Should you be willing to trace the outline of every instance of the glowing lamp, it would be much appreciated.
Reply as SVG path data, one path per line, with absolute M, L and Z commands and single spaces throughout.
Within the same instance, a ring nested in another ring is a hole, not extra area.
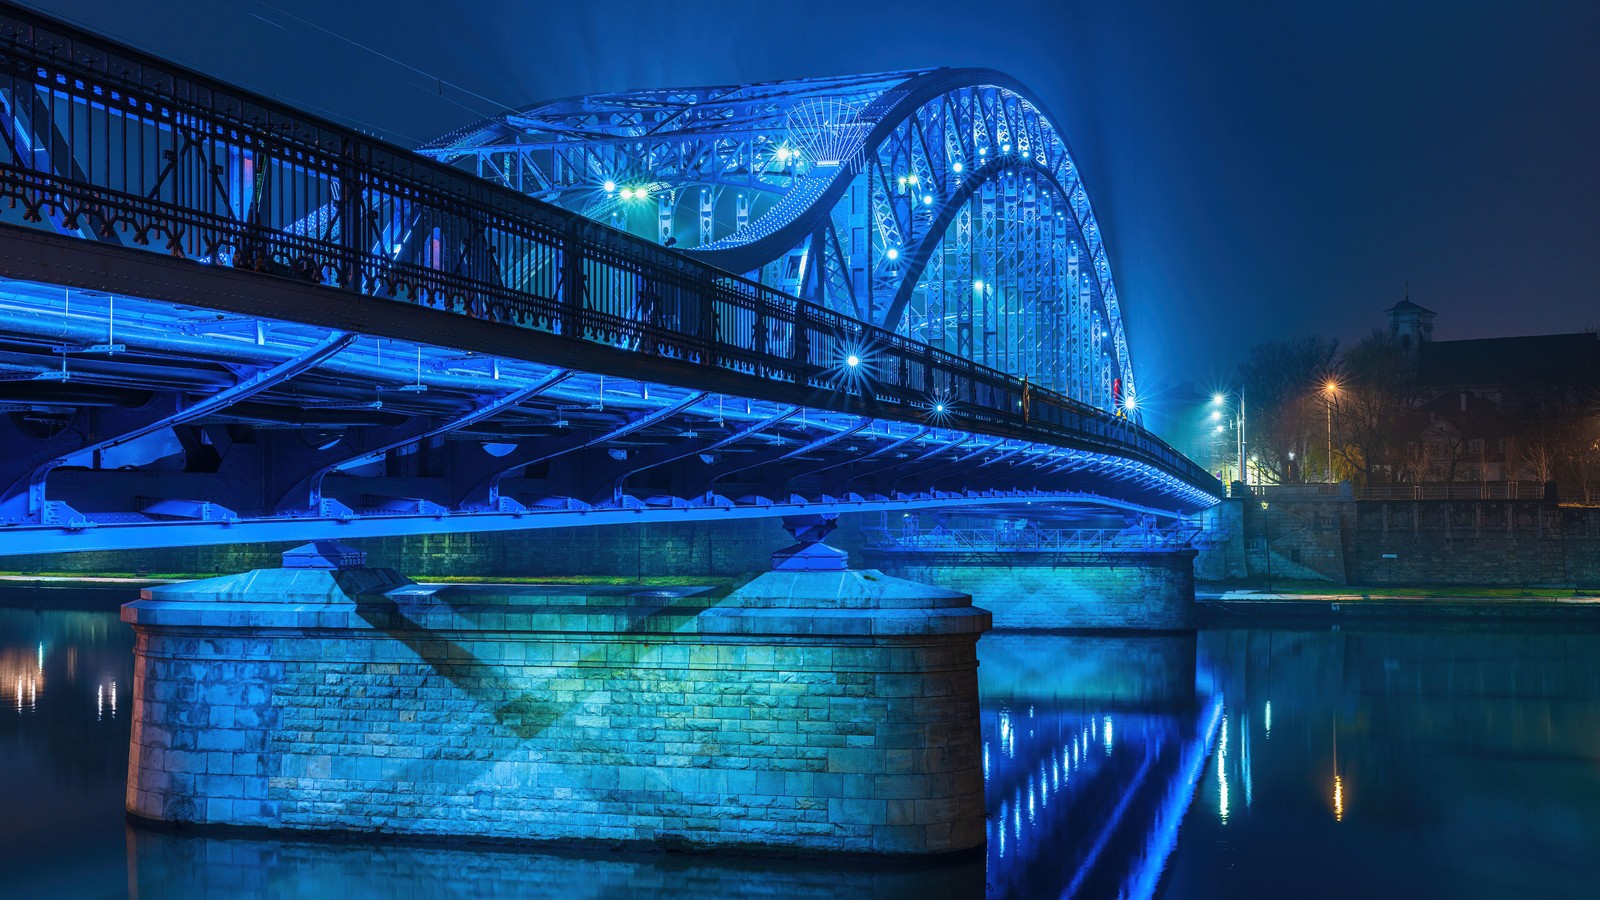
M 1213 395 L 1211 402 L 1214 404 L 1220 404 L 1224 402 L 1224 395 L 1220 393 L 1217 393 Z
M 944 404 L 940 403 L 935 405 L 934 410 L 937 413 L 942 413 L 946 410 Z
M 861 361 L 859 357 L 854 354 L 850 354 L 846 360 L 846 364 L 850 367 L 854 368 L 859 366 Z
M 907 181 L 910 185 L 915 186 L 919 184 L 919 179 L 917 175 L 914 174 L 907 177 Z
M 622 199 L 632 199 L 633 195 L 633 190 L 630 188 L 624 188 L 621 193 Z
M 933 196 L 930 194 L 925 194 L 923 197 L 923 201 L 924 205 L 932 205 L 933 201 Z
M 961 161 L 957 161 L 952 164 L 952 171 L 959 174 L 963 171 L 963 165 Z
M 886 250 L 886 257 L 890 260 L 895 260 L 899 257 L 899 252 L 897 248 L 891 247 Z
M 605 181 L 603 186 L 605 191 L 609 193 L 616 191 L 616 183 L 612 180 Z
M 648 193 L 647 188 L 641 187 L 636 189 L 635 190 L 635 198 L 642 200 L 648 198 Z

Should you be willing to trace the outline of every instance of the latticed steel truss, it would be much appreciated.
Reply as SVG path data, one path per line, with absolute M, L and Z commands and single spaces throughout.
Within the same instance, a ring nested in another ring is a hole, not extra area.
M 528 194 L 678 248 L 759 281 L 1105 409 L 1112 403 L 1112 379 L 1121 378 L 1126 396 L 1135 396 L 1134 375 L 1106 248 L 1080 176 L 1059 131 L 1033 95 L 1010 77 L 986 69 L 940 69 L 745 85 L 612 93 L 546 102 L 471 126 L 426 145 L 422 151 Z

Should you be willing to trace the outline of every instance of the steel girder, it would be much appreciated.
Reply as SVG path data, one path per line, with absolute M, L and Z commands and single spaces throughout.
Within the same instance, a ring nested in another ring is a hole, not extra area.
M 1129 396 L 1137 390 L 1109 259 L 1085 188 L 1060 132 L 1035 96 L 1012 78 L 988 69 L 934 69 L 839 78 L 606 94 L 545 102 L 471 126 L 426 145 L 422 151 L 528 194 L 687 250 L 700 258 L 837 310 L 1106 409 L 1111 401 L 1111 380 L 1120 377 Z

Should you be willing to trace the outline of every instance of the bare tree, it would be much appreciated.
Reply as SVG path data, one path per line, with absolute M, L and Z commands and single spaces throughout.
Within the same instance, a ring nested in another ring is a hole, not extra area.
M 1246 420 L 1247 440 L 1261 472 L 1267 481 L 1281 483 L 1300 478 L 1313 447 L 1323 447 L 1325 408 L 1316 394 L 1336 358 L 1337 341 L 1313 337 L 1263 343 L 1254 347 L 1239 369 L 1238 380 L 1245 394 L 1248 410 Z
M 1336 454 L 1344 464 L 1343 468 L 1365 484 L 1396 480 L 1406 467 L 1405 450 L 1408 442 L 1419 442 L 1414 410 L 1417 393 L 1413 371 L 1403 350 L 1383 330 L 1375 330 L 1346 351 L 1341 360 L 1345 380 L 1334 413 L 1341 440 Z

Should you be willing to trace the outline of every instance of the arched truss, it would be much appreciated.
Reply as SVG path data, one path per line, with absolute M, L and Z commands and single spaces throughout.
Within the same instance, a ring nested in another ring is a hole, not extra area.
M 426 155 L 466 166 L 519 191 L 676 246 L 731 271 L 750 273 L 764 282 L 1105 409 L 1114 377 L 1134 396 L 1134 376 L 1106 249 L 1084 186 L 1063 138 L 1035 97 L 1014 79 L 990 69 L 941 69 L 748 85 L 604 94 L 546 102 L 471 126 L 421 148 Z

